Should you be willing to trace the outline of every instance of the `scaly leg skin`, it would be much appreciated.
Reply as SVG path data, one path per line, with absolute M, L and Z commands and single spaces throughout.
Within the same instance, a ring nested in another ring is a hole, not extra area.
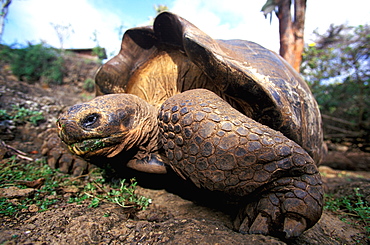
M 163 143 L 163 147 L 174 171 L 184 178 L 192 181 L 196 186 L 214 191 L 221 191 L 244 199 L 244 205 L 234 223 L 237 230 L 244 233 L 268 234 L 278 236 L 283 235 L 288 238 L 299 236 L 302 232 L 315 224 L 321 216 L 323 199 L 322 182 L 316 166 L 307 152 L 300 146 L 277 131 L 261 124 L 235 110 L 227 103 L 212 92 L 202 89 L 197 89 L 173 96 L 162 105 L 159 115 L 159 122 Z

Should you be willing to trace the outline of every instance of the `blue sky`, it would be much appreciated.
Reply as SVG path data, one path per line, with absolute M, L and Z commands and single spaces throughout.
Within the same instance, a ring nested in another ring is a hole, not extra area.
M 278 22 L 275 15 L 270 25 L 269 19 L 265 19 L 260 10 L 266 0 L 135 0 L 12 0 L 3 36 L 3 43 L 10 44 L 16 43 L 25 44 L 29 41 L 33 43 L 44 41 L 55 47 L 61 47 L 55 31 L 50 23 L 62 25 L 70 25 L 73 30 L 69 37 L 64 40 L 64 48 L 89 48 L 95 46 L 92 33 L 96 32 L 99 44 L 107 49 L 108 54 L 112 55 L 118 52 L 120 45 L 120 39 L 118 29 L 122 25 L 127 28 L 150 24 L 150 18 L 155 17 L 154 5 L 167 5 L 171 11 L 185 18 L 212 37 L 222 39 L 244 39 L 256 42 L 274 51 L 278 51 L 279 45 Z M 370 0 L 308 0 L 307 5 L 305 33 L 305 42 L 311 42 L 311 33 L 316 29 L 323 33 L 331 23 L 338 24 L 347 23 L 351 25 L 370 23 Z

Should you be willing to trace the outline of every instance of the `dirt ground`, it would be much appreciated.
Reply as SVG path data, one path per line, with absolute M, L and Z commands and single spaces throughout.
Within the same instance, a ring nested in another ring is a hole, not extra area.
M 364 224 L 348 218 L 345 223 L 339 213 L 325 210 L 319 222 L 297 239 L 287 241 L 268 236 L 241 234 L 232 229 L 233 207 L 227 205 L 221 197 L 199 192 L 171 175 L 155 177 L 145 175 L 136 177 L 139 184 L 138 193 L 152 199 L 152 204 L 144 211 L 127 211 L 112 203 L 106 203 L 96 208 L 89 208 L 87 203 L 78 204 L 66 202 L 70 195 L 66 189 L 58 193 L 59 202 L 51 206 L 48 211 L 38 212 L 31 209 L 16 216 L 0 216 L 1 223 L 0 232 L 0 244 L 323 244 L 368 244 L 370 240 L 364 229 Z M 39 153 L 42 142 L 38 135 L 54 125 L 57 115 L 67 107 L 92 97 L 91 93 L 83 92 L 81 84 L 71 83 L 59 86 L 46 87 L 39 84 L 29 84 L 19 81 L 3 68 L 0 78 L 0 109 L 6 109 L 14 105 L 19 105 L 44 112 L 47 121 L 37 127 L 28 124 L 21 127 L 2 125 L 0 139 L 15 148 L 26 152 L 34 159 L 42 157 Z M 345 152 L 330 152 L 329 158 L 320 169 L 325 185 L 325 191 L 337 197 L 355 195 L 354 191 L 357 187 L 366 200 L 370 203 L 370 154 L 356 151 L 351 153 Z

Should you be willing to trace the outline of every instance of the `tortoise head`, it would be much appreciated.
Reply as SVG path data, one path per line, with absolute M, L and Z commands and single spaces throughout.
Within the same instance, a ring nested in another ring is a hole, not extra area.
M 88 158 L 98 155 L 112 157 L 124 150 L 128 150 L 138 145 L 147 132 L 144 130 L 150 130 L 154 125 L 151 121 L 156 118 L 150 105 L 136 96 L 127 94 L 111 94 L 97 97 L 89 102 L 72 106 L 66 112 L 61 115 L 57 121 L 58 131 L 59 136 L 68 147 L 71 152 L 84 158 Z

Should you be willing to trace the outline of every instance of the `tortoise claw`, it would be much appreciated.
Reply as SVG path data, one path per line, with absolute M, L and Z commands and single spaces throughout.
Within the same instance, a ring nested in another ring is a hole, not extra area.
M 301 217 L 297 218 L 289 217 L 289 216 L 285 218 L 284 223 L 284 227 L 283 231 L 285 234 L 285 238 L 288 238 L 297 237 L 303 233 L 307 227 L 305 218 Z
M 47 160 L 47 164 L 53 169 L 59 169 L 61 172 L 73 174 L 74 176 L 78 176 L 83 174 L 84 172 L 93 167 L 93 165 L 78 157 L 74 155 L 63 146 L 63 144 L 54 128 L 45 131 L 46 136 L 42 147 L 42 155 L 46 156 Z
M 268 217 L 262 215 L 262 213 L 259 213 L 253 223 L 250 227 L 249 232 L 251 234 L 261 234 L 265 235 L 269 234 L 269 229 L 268 231 L 269 223 L 270 223 Z

